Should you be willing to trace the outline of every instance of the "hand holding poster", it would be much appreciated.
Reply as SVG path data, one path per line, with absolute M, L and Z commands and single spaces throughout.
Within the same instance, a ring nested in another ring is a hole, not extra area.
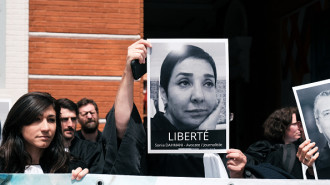
M 315 147 L 319 147 L 314 150 L 318 149 L 319 155 L 315 162 L 316 172 L 315 177 L 322 179 L 330 179 L 330 113 L 330 80 L 326 80 L 317 82 L 299 86 L 293 88 L 295 96 L 300 113 L 303 126 L 306 138 L 311 140 L 311 142 L 315 142 Z M 315 151 L 312 156 L 309 156 L 311 154 L 311 150 L 306 156 L 303 163 L 309 164 L 307 162 L 312 157 L 318 155 Z
M 148 113 L 148 153 L 203 153 L 207 152 L 218 153 L 224 153 L 229 145 L 228 113 L 229 115 L 228 90 L 228 43 L 227 39 L 147 39 L 153 45 L 148 51 Z

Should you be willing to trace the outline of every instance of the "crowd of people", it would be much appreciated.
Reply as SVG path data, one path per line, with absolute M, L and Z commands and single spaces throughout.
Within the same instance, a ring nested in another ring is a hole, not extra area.
M 81 180 L 87 173 L 106 174 L 166 176 L 189 177 L 234 178 L 284 178 L 299 179 L 303 178 L 302 164 L 309 166 L 306 172 L 307 178 L 314 178 L 313 165 L 318 158 L 329 158 L 330 156 L 321 156 L 315 143 L 305 139 L 297 107 L 285 107 L 274 111 L 267 119 L 264 124 L 264 135 L 266 139 L 253 144 L 244 152 L 238 149 L 229 149 L 226 154 L 209 153 L 205 154 L 148 154 L 147 149 L 147 141 L 146 128 L 143 124 L 139 113 L 133 102 L 134 88 L 134 80 L 130 64 L 131 60 L 139 60 L 139 63 L 146 63 L 147 48 L 153 47 L 148 41 L 141 39 L 128 47 L 127 61 L 113 107 L 106 116 L 106 122 L 103 132 L 98 129 L 99 123 L 99 112 L 97 104 L 91 99 L 84 98 L 76 103 L 66 98 L 56 100 L 49 93 L 41 92 L 30 92 L 18 99 L 11 109 L 3 126 L 2 141 L 0 148 L 0 173 L 72 173 L 72 179 Z M 153 129 L 166 129 L 170 130 L 191 129 L 214 129 L 220 107 L 215 98 L 216 94 L 217 71 L 212 57 L 200 48 L 193 46 L 187 46 L 185 51 L 180 54 L 170 53 L 165 59 L 162 67 L 160 79 L 160 92 L 165 108 L 165 113 L 157 112 L 155 117 L 151 121 Z M 330 115 L 315 109 L 318 127 L 328 139 L 326 124 L 321 122 Z M 319 99 L 328 97 L 324 95 L 317 99 L 316 105 L 321 104 Z M 193 69 L 186 67 L 192 64 L 199 67 Z M 81 124 L 81 129 L 76 131 L 77 123 Z M 328 174 L 320 178 L 329 178 Z M 329 150 L 329 144 L 325 147 Z

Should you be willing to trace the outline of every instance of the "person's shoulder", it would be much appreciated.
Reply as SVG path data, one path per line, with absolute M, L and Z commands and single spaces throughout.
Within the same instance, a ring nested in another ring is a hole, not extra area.
M 164 113 L 159 111 L 155 115 L 151 120 L 151 130 L 155 131 L 159 130 L 164 131 L 164 130 L 169 131 L 177 131 L 177 128 L 173 126 L 170 122 L 164 115 Z
M 274 148 L 274 144 L 273 144 L 267 140 L 260 140 L 250 145 L 244 154 L 247 156 L 248 162 L 250 164 L 258 164 L 264 162 L 264 161 L 271 152 L 275 150 Z
M 267 140 L 260 140 L 258 141 L 257 141 L 249 146 L 247 150 L 247 152 L 252 151 L 268 150 L 269 149 L 273 146 L 273 144 Z
M 98 148 L 98 143 L 87 140 L 84 140 L 76 137 L 72 140 L 70 148 L 71 153 L 72 152 L 73 152 L 77 150 L 81 152 L 95 150 Z
M 85 146 L 86 148 L 91 147 L 97 147 L 97 144 L 99 143 L 88 140 L 85 140 L 77 138 L 77 143 L 82 146 Z
M 268 140 L 264 139 L 262 140 L 257 141 L 253 144 L 263 146 L 269 146 L 274 144 Z
M 82 134 L 82 131 L 81 130 L 77 130 L 76 132 L 75 130 L 75 138 L 78 138 L 84 140 L 84 138 Z

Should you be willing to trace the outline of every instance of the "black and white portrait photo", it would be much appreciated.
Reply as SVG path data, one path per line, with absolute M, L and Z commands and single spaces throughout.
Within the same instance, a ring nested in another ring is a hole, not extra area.
M 318 148 L 319 156 L 316 160 L 315 165 L 317 174 L 315 174 L 316 178 L 323 179 L 330 179 L 330 80 L 326 80 L 299 86 L 293 88 L 297 104 L 300 112 L 306 138 L 311 140 L 311 142 L 315 142 Z
M 153 45 L 148 51 L 147 61 L 148 67 L 148 147 L 149 153 L 201 153 L 205 152 L 222 153 L 228 149 L 229 127 L 229 123 L 228 116 L 229 112 L 228 99 L 228 41 L 225 39 L 147 39 Z

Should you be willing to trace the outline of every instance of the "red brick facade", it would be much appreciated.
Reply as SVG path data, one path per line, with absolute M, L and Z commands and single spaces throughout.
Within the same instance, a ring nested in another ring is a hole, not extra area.
M 30 0 L 29 5 L 30 12 L 29 16 L 30 32 L 47 32 L 70 33 L 83 33 L 106 34 L 131 35 L 137 35 L 142 33 L 143 23 L 143 0 L 92 0 L 94 1 L 86 0 L 51 0 L 53 1 L 45 0 Z
M 126 36 L 139 36 L 143 37 L 143 0 L 97 0 L 93 1 L 87 0 L 56 0 L 52 1 L 46 0 L 29 0 L 29 32 L 54 33 L 62 33 L 68 35 L 64 37 L 58 36 L 38 36 L 38 34 L 29 37 L 29 75 L 50 75 L 54 77 L 61 75 L 68 76 L 93 76 L 120 77 L 125 66 L 126 61 L 127 47 L 137 39 L 126 39 Z M 29 91 L 44 91 L 49 92 L 56 98 L 68 98 L 76 102 L 84 97 L 90 98 L 95 100 L 99 107 L 100 113 L 100 119 L 105 118 L 107 112 L 113 105 L 120 80 L 92 80 L 52 79 L 29 78 Z M 135 94 L 134 100 L 141 114 L 143 113 L 143 81 L 135 81 L 135 92 L 141 92 Z M 70 38 L 70 34 L 91 34 L 116 35 L 120 39 L 112 39 L 111 37 L 99 38 L 92 37 L 80 38 L 74 37 Z

